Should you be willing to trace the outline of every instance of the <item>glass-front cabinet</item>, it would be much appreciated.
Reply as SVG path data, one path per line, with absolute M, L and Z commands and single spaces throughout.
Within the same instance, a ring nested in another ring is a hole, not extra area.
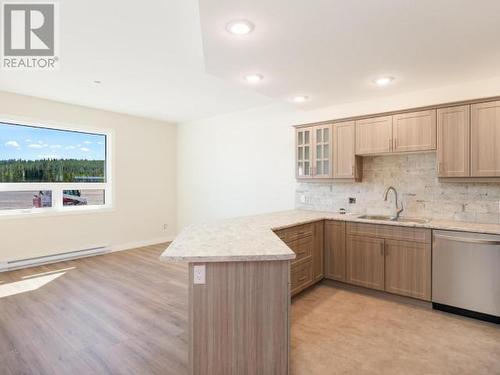
M 311 178 L 313 174 L 312 173 L 312 152 L 311 148 L 312 144 L 312 128 L 300 128 L 296 130 L 296 178 Z
M 311 179 L 332 178 L 332 131 L 330 124 L 311 127 L 296 128 L 296 177 L 299 179 Z
M 316 178 L 332 178 L 332 167 L 331 144 L 331 125 L 326 125 L 324 126 L 319 126 L 314 128 L 314 159 L 313 176 Z

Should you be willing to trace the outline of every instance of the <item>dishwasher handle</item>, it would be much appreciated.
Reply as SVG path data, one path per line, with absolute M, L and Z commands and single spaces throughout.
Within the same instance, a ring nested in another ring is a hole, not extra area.
M 434 234 L 434 238 L 436 238 L 453 241 L 457 242 L 461 242 L 477 244 L 491 245 L 496 246 L 500 246 L 500 240 L 491 240 L 476 238 L 459 237 L 451 236 L 440 234 Z

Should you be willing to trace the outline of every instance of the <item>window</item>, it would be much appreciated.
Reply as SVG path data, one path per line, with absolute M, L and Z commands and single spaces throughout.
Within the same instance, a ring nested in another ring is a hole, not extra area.
M 109 134 L 85 132 L 74 130 L 44 127 L 0 121 L 0 214 L 47 212 L 63 211 L 110 207 L 111 202 L 109 156 Z

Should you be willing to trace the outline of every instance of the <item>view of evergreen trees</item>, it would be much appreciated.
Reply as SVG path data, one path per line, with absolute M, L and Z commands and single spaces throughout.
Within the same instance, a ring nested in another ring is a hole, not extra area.
M 105 161 L 101 160 L 63 159 L 44 159 L 42 160 L 0 160 L 0 183 L 27 182 L 82 182 L 83 179 L 92 177 L 92 182 L 104 182 L 105 172 Z

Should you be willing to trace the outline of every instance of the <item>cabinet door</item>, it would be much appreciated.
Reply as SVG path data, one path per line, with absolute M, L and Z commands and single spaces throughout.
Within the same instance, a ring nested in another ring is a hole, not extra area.
M 331 125 L 323 125 L 313 127 L 314 136 L 313 143 L 314 141 L 313 154 L 313 178 L 332 178 L 332 159 L 331 144 L 332 146 L 331 137 Z
M 429 301 L 431 298 L 431 245 L 422 243 L 390 240 L 385 240 L 385 290 L 389 292 L 421 299 Z
M 356 121 L 356 155 L 362 155 L 377 154 L 388 153 L 392 151 L 392 116 L 386 116 L 382 117 L 378 117 L 360 120 Z
M 426 111 L 423 111 L 393 115 L 393 152 L 408 152 L 417 151 L 436 150 L 436 110 L 430 110 Z
M 300 128 L 296 130 L 296 178 L 312 178 L 312 130 L 311 128 Z
M 490 102 L 471 105 L 471 177 L 493 177 L 500 176 L 500 101 Z
M 346 282 L 374 289 L 384 290 L 384 240 L 377 238 L 354 236 L 347 236 Z
M 439 177 L 468 177 L 470 173 L 470 105 L 461 106 L 437 109 L 437 144 L 438 174 Z
M 356 173 L 355 142 L 355 124 L 354 120 L 349 122 L 345 122 L 333 124 L 334 163 L 333 172 L 333 178 L 357 178 Z
M 322 279 L 324 275 L 324 221 L 314 223 L 314 234 L 313 257 L 313 276 L 315 281 L 318 281 Z
M 325 223 L 325 277 L 336 280 L 345 281 L 346 279 L 346 235 L 345 222 L 328 220 Z

